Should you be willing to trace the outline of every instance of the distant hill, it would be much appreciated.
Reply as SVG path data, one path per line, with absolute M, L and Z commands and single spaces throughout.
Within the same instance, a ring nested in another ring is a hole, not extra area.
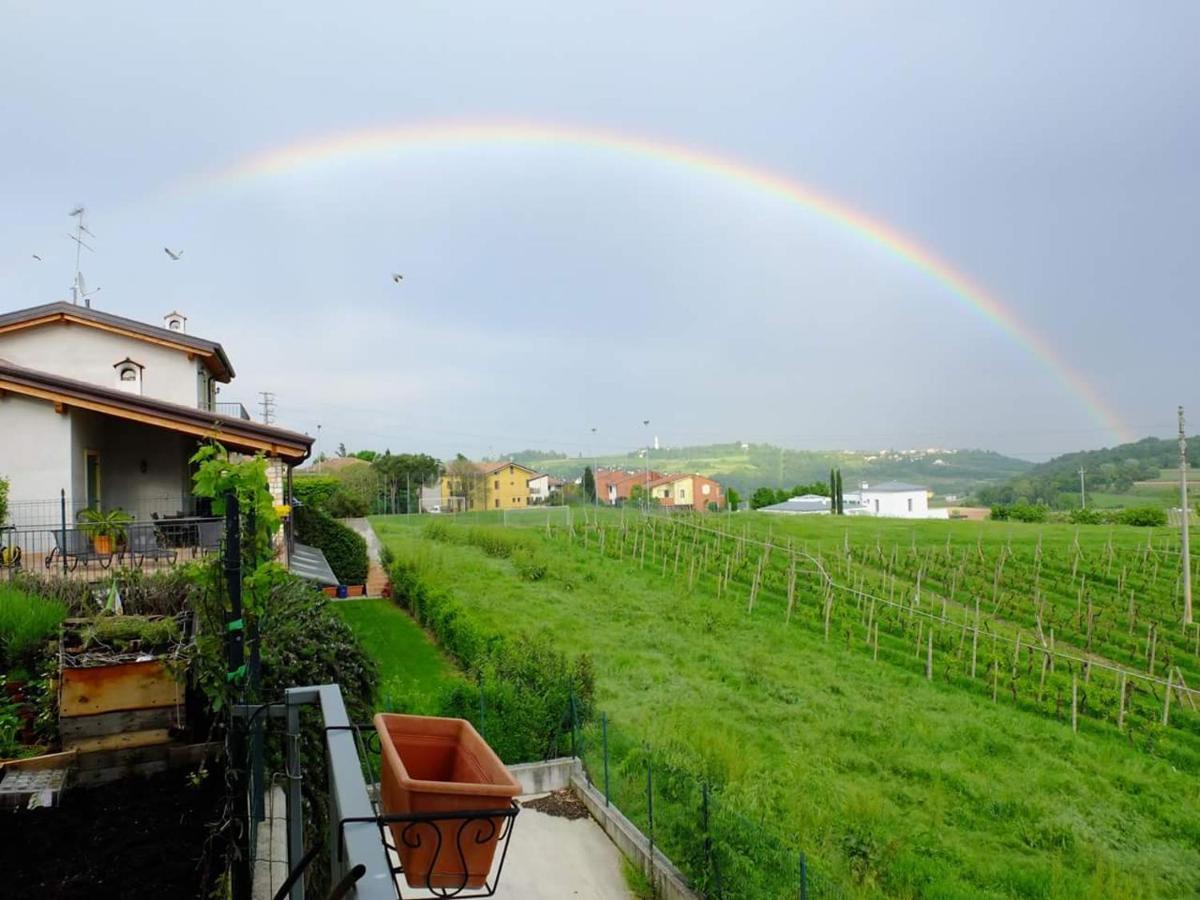
M 1136 505 L 1142 503 L 1161 505 L 1177 504 L 1179 499 L 1169 485 L 1149 486 L 1138 483 L 1172 477 L 1178 466 L 1178 440 L 1147 437 L 1136 442 L 1096 450 L 1067 453 L 1035 466 L 1001 484 L 981 487 L 975 494 L 979 502 L 986 505 L 1017 502 L 1043 503 L 1056 508 L 1079 507 L 1080 476 L 1078 471 L 1083 468 L 1087 495 L 1102 506 Z M 1189 467 L 1195 467 L 1200 461 L 1200 438 L 1189 438 Z
M 840 467 L 847 488 L 861 481 L 874 482 L 894 479 L 927 484 L 937 495 L 964 495 L 989 485 L 1000 485 L 1030 470 L 1032 463 L 989 451 L 969 449 L 950 450 L 934 449 L 871 452 L 861 451 L 796 451 L 769 444 L 728 443 L 650 450 L 649 467 L 662 471 L 696 472 L 713 478 L 747 495 L 759 486 L 785 487 L 827 479 L 831 467 Z M 542 451 L 522 451 L 504 456 L 559 477 L 576 478 L 587 465 L 636 470 L 647 465 L 644 449 L 595 459 Z

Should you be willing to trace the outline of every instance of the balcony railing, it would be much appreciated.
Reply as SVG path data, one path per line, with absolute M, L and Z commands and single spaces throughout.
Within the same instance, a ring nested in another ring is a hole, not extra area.
M 241 402 L 230 402 L 218 401 L 213 404 L 213 411 L 222 415 L 239 418 L 246 421 L 251 421 L 251 416 Z

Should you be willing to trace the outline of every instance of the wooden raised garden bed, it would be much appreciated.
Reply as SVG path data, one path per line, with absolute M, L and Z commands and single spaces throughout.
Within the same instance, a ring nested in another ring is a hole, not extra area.
M 170 663 L 187 640 L 191 621 L 186 617 L 110 617 L 66 620 L 62 632 L 59 692 L 59 727 L 63 751 L 76 751 L 77 783 L 102 783 L 131 774 L 148 774 L 188 762 L 195 754 L 177 742 L 186 726 L 184 668 Z

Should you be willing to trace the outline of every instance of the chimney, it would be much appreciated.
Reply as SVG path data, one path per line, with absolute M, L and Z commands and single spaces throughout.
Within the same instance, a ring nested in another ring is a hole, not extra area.
M 164 326 L 167 330 L 182 333 L 186 333 L 186 327 L 187 317 L 178 311 L 174 311 L 164 316 Z

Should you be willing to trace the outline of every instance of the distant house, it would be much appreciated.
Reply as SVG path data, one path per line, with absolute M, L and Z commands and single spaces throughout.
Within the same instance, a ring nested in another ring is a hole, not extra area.
M 763 507 L 758 511 L 776 514 L 811 515 L 829 515 L 832 511 L 832 503 L 831 498 L 821 495 L 813 494 L 806 494 L 791 498 L 784 502 Z M 843 507 L 845 515 L 869 515 L 870 511 L 864 507 L 857 499 L 845 495 Z
M 528 479 L 529 497 L 529 505 L 540 505 L 549 502 L 550 496 L 553 491 L 561 489 L 565 482 L 548 474 L 542 473 Z
M 698 474 L 675 474 L 661 476 L 650 482 L 650 494 L 660 505 L 675 508 L 705 511 L 713 504 L 719 509 L 724 507 L 724 500 L 719 483 Z
M 307 459 L 314 439 L 296 432 L 251 421 L 242 404 L 217 402 L 218 385 L 231 383 L 235 372 L 220 343 L 187 334 L 186 317 L 173 311 L 159 327 L 73 303 L 59 302 L 0 314 L 0 473 L 10 480 L 10 517 L 17 526 L 43 525 L 48 515 L 57 522 L 61 502 L 71 522 L 86 508 L 109 511 L 120 507 L 140 522 L 160 517 L 196 514 L 198 504 L 192 493 L 190 459 L 202 443 L 215 438 L 232 451 L 262 454 L 270 460 L 268 475 L 277 503 L 285 500 L 291 468 Z
M 474 463 L 477 475 L 468 479 L 469 483 L 461 483 L 462 479 L 446 474 L 441 477 L 441 511 L 508 509 L 521 509 L 530 506 L 530 480 L 541 474 L 521 464 L 509 461 Z
M 876 485 L 862 484 L 860 490 L 845 493 L 844 498 L 847 504 L 852 500 L 857 502 L 872 515 L 881 517 L 923 519 L 947 517 L 947 510 L 930 510 L 928 506 L 929 489 L 924 486 L 896 481 L 888 481 Z
M 649 484 L 662 478 L 662 474 L 652 470 L 624 470 L 599 469 L 594 473 L 597 496 L 600 502 L 613 506 L 630 499 L 634 485 L 640 485 L 644 488 Z

